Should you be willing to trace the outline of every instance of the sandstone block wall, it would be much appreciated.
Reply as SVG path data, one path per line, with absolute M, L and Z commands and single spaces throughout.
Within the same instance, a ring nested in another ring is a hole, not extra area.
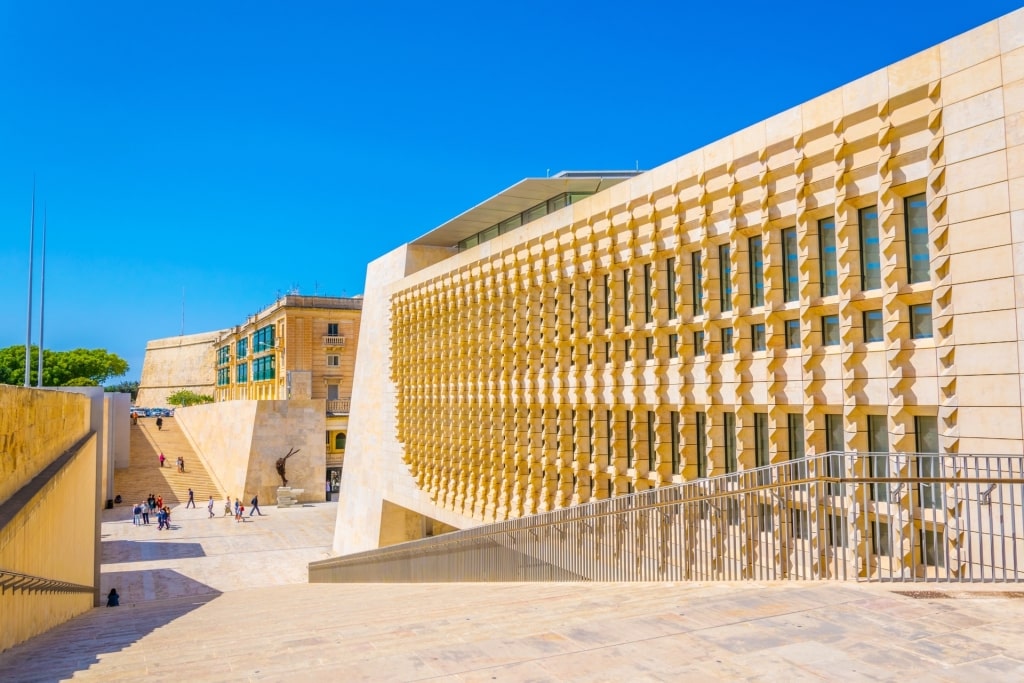
M 98 438 L 90 433 L 90 399 L 70 392 L 0 386 L 0 570 L 89 586 L 99 586 L 99 475 Z M 39 593 L 7 590 L 0 598 L 0 651 L 43 632 L 91 608 L 98 599 L 98 593 Z M 75 455 L 59 472 L 35 487 L 32 480 L 61 455 L 72 449 Z M 24 492 L 26 486 L 33 486 L 29 495 Z
M 215 381 L 215 344 L 222 331 L 204 333 L 153 340 L 147 343 L 140 383 L 136 404 L 145 407 L 169 407 L 166 400 L 169 395 L 181 390 L 188 390 L 200 394 L 213 396 Z

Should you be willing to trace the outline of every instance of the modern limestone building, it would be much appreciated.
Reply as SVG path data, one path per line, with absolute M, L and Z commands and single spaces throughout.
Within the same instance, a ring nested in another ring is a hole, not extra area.
M 1019 454 L 1024 446 L 1021 360 L 1024 346 L 1024 9 L 999 19 L 656 168 L 557 208 L 571 190 L 572 176 L 525 181 L 369 265 L 335 551 L 344 554 L 435 533 L 835 450 Z

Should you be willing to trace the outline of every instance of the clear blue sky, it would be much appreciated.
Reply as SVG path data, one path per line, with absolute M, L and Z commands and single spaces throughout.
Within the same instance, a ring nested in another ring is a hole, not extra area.
M 185 287 L 185 334 L 234 326 L 287 290 L 351 296 L 362 292 L 367 262 L 451 218 L 520 179 L 566 170 L 649 168 L 1011 11 L 1020 1 L 927 2 L 793 3 L 584 2 L 432 3 L 209 1 L 0 1 L 0 347 L 25 343 L 29 200 L 33 173 L 37 174 L 36 311 L 43 201 L 49 208 L 45 342 L 48 349 L 105 348 L 129 360 L 128 379 L 139 379 L 146 340 L 180 334 Z

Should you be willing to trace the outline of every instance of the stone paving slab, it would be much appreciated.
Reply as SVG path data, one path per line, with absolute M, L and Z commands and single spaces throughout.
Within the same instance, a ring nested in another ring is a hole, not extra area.
M 103 526 L 105 547 L 104 586 L 115 583 L 128 600 L 118 609 L 99 608 L 0 655 L 0 681 L 328 681 L 664 681 L 697 680 L 817 681 L 891 681 L 922 678 L 931 681 L 1024 681 L 1024 600 L 1015 587 L 993 584 L 954 586 L 833 583 L 583 584 L 305 584 L 306 562 L 327 554 L 334 522 L 334 503 L 286 510 L 267 508 L 266 517 L 240 523 L 224 518 L 207 519 L 206 510 L 174 510 L 175 527 L 167 533 L 133 525 L 110 510 Z

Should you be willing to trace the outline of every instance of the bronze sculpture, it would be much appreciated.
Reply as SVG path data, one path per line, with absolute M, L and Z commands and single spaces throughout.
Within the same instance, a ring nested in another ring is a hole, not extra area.
M 288 454 L 276 461 L 276 468 L 278 473 L 282 480 L 282 486 L 286 487 L 288 483 L 285 475 L 286 471 L 286 460 L 293 455 L 299 452 L 300 449 L 293 449 L 295 448 L 289 450 Z

